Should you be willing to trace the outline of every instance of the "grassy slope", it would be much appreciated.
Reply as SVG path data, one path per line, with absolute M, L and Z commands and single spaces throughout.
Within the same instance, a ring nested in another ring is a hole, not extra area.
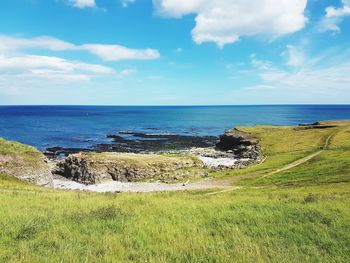
M 239 184 L 246 185 L 275 185 L 280 187 L 285 186 L 308 186 L 325 184 L 350 182 L 350 122 L 344 122 L 340 124 L 349 124 L 347 125 L 331 129 L 319 130 L 318 134 L 313 130 L 294 131 L 298 138 L 291 136 L 284 136 L 288 140 L 297 143 L 299 139 L 307 142 L 299 133 L 309 133 L 314 135 L 308 141 L 315 141 L 320 140 L 320 143 L 318 147 L 314 147 L 313 151 L 315 151 L 323 146 L 326 137 L 333 135 L 331 138 L 329 148 L 320 155 L 304 164 L 287 171 L 281 172 L 272 176 L 260 177 L 253 179 L 242 180 Z M 270 162 L 277 158 L 273 152 L 271 155 Z M 311 146 L 311 143 L 305 143 L 305 145 L 310 144 Z M 259 170 L 261 168 L 257 167 L 255 168 Z
M 34 147 L 18 143 L 19 142 L 8 141 L 2 138 L 0 138 L 0 154 L 8 154 L 12 153 L 19 154 L 24 154 L 28 152 L 34 152 L 39 153 L 39 151 L 35 148 Z
M 134 194 L 102 194 L 71 192 L 62 192 L 35 187 L 4 176 L 0 176 L 0 261 L 9 262 L 95 262 L 99 261 L 108 262 L 249 262 L 348 262 L 350 251 L 350 170 L 350 133 L 345 126 L 332 140 L 329 149 L 311 161 L 293 169 L 261 179 L 257 178 L 240 182 L 250 187 L 240 190 L 209 196 L 202 191 L 170 193 Z M 232 176 L 244 173 L 263 173 L 320 148 L 331 130 L 320 130 L 294 131 L 290 128 L 255 127 L 245 128 L 255 132 L 262 140 L 264 151 L 269 157 L 263 164 L 243 170 L 227 172 Z M 218 177 L 227 176 L 226 172 L 217 174 Z
M 26 145 L 11 141 L 8 141 L 2 138 L 0 138 L 0 155 L 15 155 L 20 158 L 29 165 L 35 165 L 41 161 L 42 159 L 42 153 L 35 148 L 31 146 Z
M 262 164 L 254 165 L 246 169 L 222 171 L 212 174 L 217 178 L 256 173 L 261 175 L 294 161 L 322 148 L 327 137 L 335 131 L 335 128 L 327 129 L 315 129 L 295 130 L 295 127 L 259 126 L 253 127 L 240 127 L 240 130 L 247 132 L 253 133 L 260 139 L 263 152 L 264 155 L 268 157 Z

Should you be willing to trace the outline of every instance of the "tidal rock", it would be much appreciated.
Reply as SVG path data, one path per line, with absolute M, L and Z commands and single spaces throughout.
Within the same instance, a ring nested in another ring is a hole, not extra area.
M 118 134 L 125 135 L 130 135 L 127 138 L 119 135 L 109 134 L 106 138 L 112 139 L 112 143 L 101 143 L 90 147 L 92 148 L 71 148 L 55 147 L 47 148 L 45 154 L 48 158 L 53 159 L 57 157 L 69 156 L 71 154 L 75 154 L 81 152 L 92 152 L 90 151 L 101 153 L 105 152 L 144 153 L 164 152 L 168 151 L 189 149 L 195 147 L 210 147 L 214 146 L 218 140 L 218 138 L 214 136 L 192 136 L 169 134 L 150 134 L 128 131 L 122 131 Z
M 320 122 L 315 122 L 313 123 L 302 123 L 298 125 L 298 126 L 294 128 L 294 130 L 298 130 L 313 129 L 325 129 L 338 127 L 335 125 L 330 125 L 324 124 Z

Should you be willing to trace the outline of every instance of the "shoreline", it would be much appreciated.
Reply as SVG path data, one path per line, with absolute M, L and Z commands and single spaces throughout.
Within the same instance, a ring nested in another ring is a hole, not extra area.
M 54 159 L 53 164 L 53 174 L 62 178 L 54 178 L 53 184 L 54 188 L 76 190 L 82 190 L 102 192 L 137 191 L 158 191 L 195 189 L 212 187 L 212 183 L 188 184 L 183 181 L 197 178 L 208 179 L 208 172 L 226 169 L 243 168 L 261 160 L 259 140 L 248 134 L 233 128 L 228 130 L 217 139 L 215 146 L 208 146 L 204 148 L 194 147 L 182 149 L 163 149 L 163 139 L 190 142 L 192 146 L 195 137 L 195 144 L 204 139 L 206 144 L 208 137 L 179 136 L 171 134 L 162 134 L 142 135 L 130 132 L 121 132 L 137 137 L 149 137 L 162 140 L 156 142 L 160 151 L 156 152 L 150 151 L 144 152 L 110 152 L 92 153 L 81 152 L 73 154 L 69 154 L 66 158 Z M 155 183 L 138 183 L 150 179 L 159 181 Z M 120 142 L 120 135 L 115 136 Z
M 8 148 L 10 152 L 14 149 L 22 149 L 18 156 L 12 155 L 2 155 L 4 164 L 8 163 L 4 168 L 4 173 L 16 176 L 17 178 L 35 182 L 41 185 L 47 185 L 57 189 L 105 192 L 131 192 L 168 191 L 207 188 L 213 188 L 213 183 L 210 174 L 216 171 L 244 168 L 252 164 L 260 162 L 263 158 L 259 144 L 260 140 L 247 130 L 231 128 L 220 136 L 215 146 L 203 148 L 194 147 L 180 150 L 165 150 L 158 152 L 144 152 L 140 153 L 120 152 L 82 152 L 71 154 L 64 158 L 45 159 L 43 154 L 33 147 L 22 145 L 18 145 L 14 142 L 7 142 L 3 140 L 2 144 Z M 342 124 L 323 122 L 304 124 L 289 128 L 298 133 L 309 130 L 324 130 L 333 129 Z M 123 133 L 137 137 L 152 137 L 152 139 L 183 139 L 183 137 L 172 134 L 141 134 L 127 131 Z M 34 154 L 38 165 L 34 168 L 31 163 L 25 164 L 23 157 L 32 159 Z M 185 136 L 185 141 L 189 141 L 189 136 Z M 195 137 L 201 140 L 204 137 Z
M 195 190 L 199 190 L 217 188 L 225 188 L 229 186 L 220 185 L 213 180 L 209 179 L 203 180 L 196 182 L 174 183 L 148 182 L 126 182 L 112 181 L 89 185 L 85 185 L 77 182 L 65 179 L 53 179 L 53 188 L 61 190 L 82 191 L 102 193 L 112 193 L 127 192 L 140 193 L 161 192 L 178 191 Z

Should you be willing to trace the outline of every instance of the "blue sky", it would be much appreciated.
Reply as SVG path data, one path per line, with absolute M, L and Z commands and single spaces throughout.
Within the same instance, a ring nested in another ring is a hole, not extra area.
M 145 105 L 293 104 L 315 103 L 346 104 L 350 102 L 350 0 L 190 0 L 2 0 L 0 4 L 0 104 L 66 104 Z

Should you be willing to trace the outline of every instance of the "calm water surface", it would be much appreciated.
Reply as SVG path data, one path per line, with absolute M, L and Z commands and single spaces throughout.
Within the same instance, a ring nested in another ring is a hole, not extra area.
M 42 150 L 48 147 L 56 146 L 69 147 L 89 147 L 95 144 L 110 141 L 105 138 L 107 134 L 116 133 L 122 130 L 129 130 L 148 133 L 169 133 L 197 135 L 219 135 L 229 128 L 235 126 L 264 124 L 269 125 L 293 125 L 321 120 L 340 119 L 350 119 L 350 105 L 286 105 L 278 106 L 171 106 L 167 107 L 117 106 L 0 106 L 0 136 L 10 140 L 14 140 L 35 146 Z

